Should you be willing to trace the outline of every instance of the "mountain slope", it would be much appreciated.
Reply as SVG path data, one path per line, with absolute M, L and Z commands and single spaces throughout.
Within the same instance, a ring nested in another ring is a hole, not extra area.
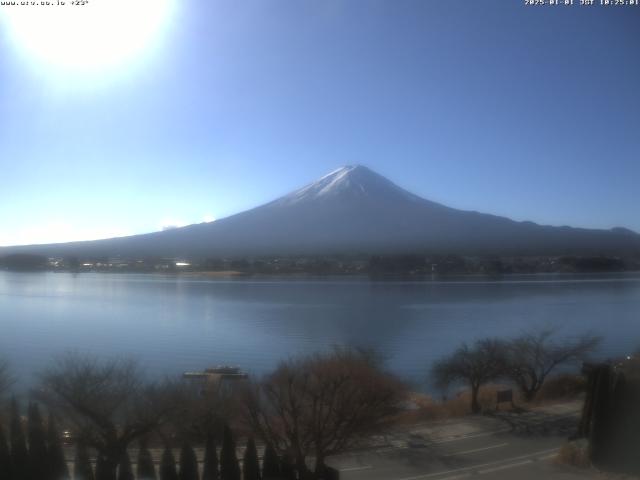
M 625 229 L 600 230 L 543 226 L 528 222 L 516 222 L 503 217 L 453 209 L 424 199 L 404 190 L 383 177 L 363 166 L 347 166 L 334 171 L 315 182 L 265 205 L 211 223 L 199 224 L 162 232 L 114 239 L 56 245 L 13 247 L 4 251 L 39 253 L 51 256 L 67 255 L 140 257 L 155 256 L 198 258 L 216 256 L 230 256 L 355 253 L 390 253 L 413 252 L 508 255 L 621 254 L 640 253 L 640 235 Z

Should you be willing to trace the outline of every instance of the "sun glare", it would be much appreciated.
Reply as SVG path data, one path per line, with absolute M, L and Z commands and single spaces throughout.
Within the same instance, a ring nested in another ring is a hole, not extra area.
M 0 13 L 1 20 L 5 23 L 13 43 L 32 58 L 56 67 L 78 70 L 99 70 L 120 65 L 138 56 L 158 40 L 171 15 L 176 0 L 89 0 L 85 3 L 68 0 L 51 0 L 35 5 L 4 6 Z

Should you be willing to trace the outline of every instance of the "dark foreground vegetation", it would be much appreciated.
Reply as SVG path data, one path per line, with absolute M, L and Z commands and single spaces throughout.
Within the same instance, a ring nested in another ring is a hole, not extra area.
M 64 355 L 40 375 L 40 383 L 32 392 L 26 422 L 18 403 L 14 398 L 2 422 L 8 428 L 8 439 L 4 432 L 6 427 L 0 427 L 0 479 L 5 480 L 116 480 L 140 479 L 183 480 L 332 479 L 336 473 L 324 463 L 327 457 L 355 446 L 388 427 L 392 418 L 402 409 L 407 390 L 404 384 L 383 369 L 378 357 L 370 352 L 337 348 L 330 352 L 285 361 L 272 373 L 260 381 L 227 384 L 213 380 L 193 383 L 182 379 L 166 379 L 155 382 L 145 381 L 135 362 L 122 360 L 101 361 L 91 357 L 75 354 Z M 60 428 L 64 429 L 67 441 L 75 448 L 73 467 L 70 472 L 65 463 Z M 8 369 L 3 365 L 1 377 L 4 393 L 8 393 Z M 45 406 L 50 413 L 46 422 L 40 415 L 40 406 Z M 158 465 L 154 465 L 152 451 L 162 450 Z M 199 463 L 194 446 L 205 448 Z M 235 441 L 243 439 L 240 446 Z
M 338 347 L 327 353 L 303 356 L 284 361 L 270 374 L 259 380 L 224 381 L 216 377 L 199 380 L 172 378 L 149 381 L 133 360 L 103 360 L 75 353 L 64 355 L 39 374 L 39 380 L 22 405 L 11 394 L 11 377 L 7 363 L 0 363 L 0 396 L 6 408 L 0 409 L 0 480 L 215 480 L 314 480 L 338 478 L 338 472 L 327 465 L 328 457 L 370 444 L 372 437 L 386 432 L 407 418 L 411 395 L 408 385 L 386 370 L 379 356 L 369 351 Z M 605 466 L 620 459 L 607 446 L 637 441 L 640 374 L 628 363 L 585 370 L 589 381 L 573 382 L 570 367 L 576 367 L 598 346 L 599 338 L 591 335 L 559 340 L 552 330 L 535 332 L 512 339 L 485 339 L 463 346 L 433 366 L 432 378 L 442 389 L 453 385 L 466 386 L 470 394 L 467 412 L 481 413 L 480 390 L 490 382 L 502 381 L 519 389 L 518 402 L 532 402 L 546 389 L 570 389 L 572 394 L 588 392 L 585 411 L 578 435 L 591 440 L 589 457 Z M 561 376 L 550 377 L 558 369 Z

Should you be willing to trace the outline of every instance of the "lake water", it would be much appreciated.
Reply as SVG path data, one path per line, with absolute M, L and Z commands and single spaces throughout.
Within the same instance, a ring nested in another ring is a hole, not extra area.
M 33 380 L 33 374 L 49 364 L 54 355 L 70 350 L 87 351 L 100 355 L 127 355 L 137 357 L 151 374 L 176 373 L 221 364 L 235 364 L 253 374 L 265 373 L 286 356 L 325 349 L 337 344 L 371 346 L 386 354 L 391 369 L 413 380 L 422 381 L 434 359 L 451 352 L 459 343 L 487 336 L 511 336 L 536 327 L 557 327 L 560 335 L 571 336 L 588 330 L 604 336 L 600 356 L 623 355 L 640 347 L 640 273 L 591 276 L 541 275 L 506 277 L 500 280 L 466 277 L 445 281 L 371 281 L 365 278 L 314 279 L 210 279 L 198 277 L 124 274 L 0 273 L 0 357 L 8 358 L 23 387 Z

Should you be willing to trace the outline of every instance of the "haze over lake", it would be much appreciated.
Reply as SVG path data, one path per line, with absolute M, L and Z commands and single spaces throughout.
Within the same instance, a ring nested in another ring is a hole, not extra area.
M 640 274 L 508 276 L 501 279 L 463 277 L 442 281 L 372 281 L 366 278 L 321 278 L 317 279 L 271 278 L 209 279 L 204 277 L 121 274 L 13 273 L 0 271 L 0 353 L 9 359 L 22 387 L 29 385 L 34 372 L 47 366 L 53 355 L 70 350 L 88 351 L 101 355 L 125 354 L 140 359 L 147 370 L 153 374 L 176 373 L 222 364 L 235 364 L 252 374 L 263 374 L 288 355 L 325 349 L 335 344 L 358 345 L 376 348 L 387 355 L 391 369 L 413 380 L 423 381 L 433 359 L 450 352 L 462 342 L 486 336 L 511 336 L 535 327 L 556 326 L 562 336 L 570 336 L 589 331 L 605 336 L 599 354 L 606 357 L 628 353 L 640 347 Z

